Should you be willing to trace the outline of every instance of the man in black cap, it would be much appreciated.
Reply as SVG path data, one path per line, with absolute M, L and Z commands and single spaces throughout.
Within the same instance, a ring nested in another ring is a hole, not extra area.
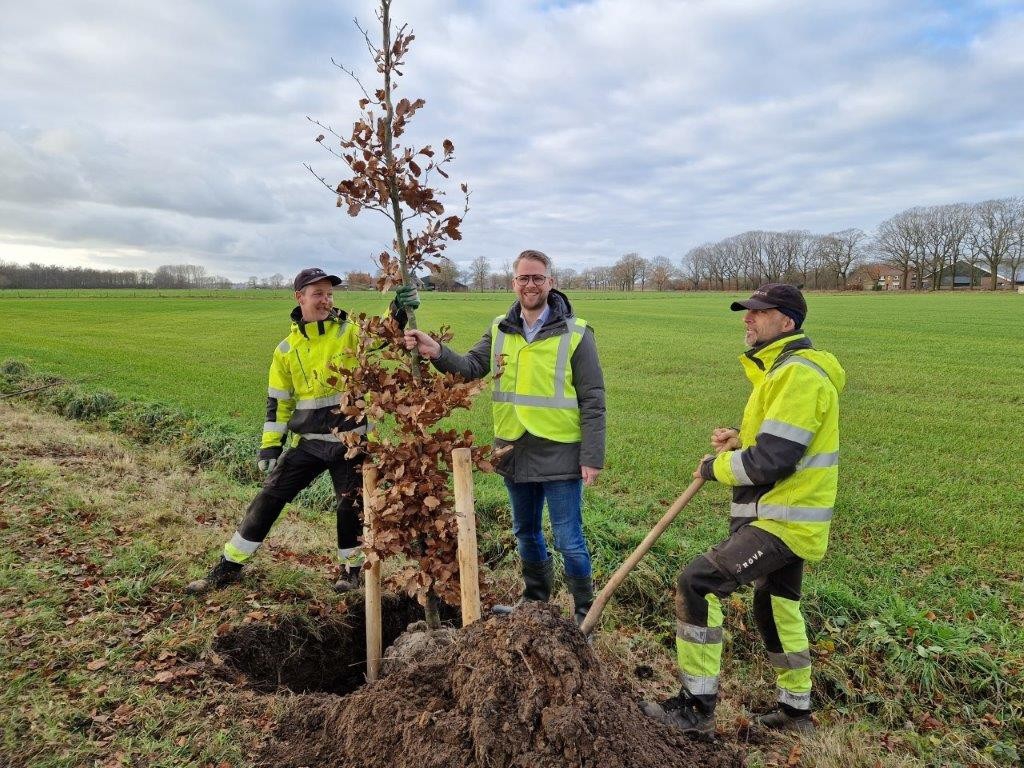
M 644 713 L 688 733 L 713 734 L 723 639 L 721 600 L 743 585 L 753 584 L 755 619 L 777 677 L 778 709 L 757 719 L 760 726 L 809 733 L 814 729 L 811 713 L 811 658 L 800 602 L 803 562 L 820 560 L 825 553 L 837 487 L 839 450 L 838 397 L 845 384 L 845 372 L 832 354 L 815 349 L 801 328 L 808 311 L 802 292 L 792 285 L 773 283 L 760 286 L 747 300 L 731 303 L 732 311 L 744 311 L 746 352 L 739 358 L 754 388 L 745 407 L 741 428 L 715 428 L 710 439 L 715 453 L 704 456 L 693 476 L 732 486 L 730 537 L 690 563 L 678 576 L 676 598 L 676 649 L 682 684 L 679 694 L 659 704 L 641 703 Z
M 333 307 L 333 290 L 342 280 L 317 267 L 300 270 L 292 284 L 297 305 L 291 313 L 291 332 L 275 349 L 269 374 L 267 412 L 257 463 L 261 472 L 268 473 L 263 488 L 250 505 L 234 536 L 224 545 L 221 557 L 206 577 L 189 583 L 186 590 L 197 595 L 239 580 L 243 565 L 252 558 L 285 506 L 325 471 L 329 471 L 337 499 L 337 537 L 341 573 L 334 587 L 341 592 L 356 588 L 362 560 L 359 539 L 362 532 L 359 466 L 361 458 L 345 458 L 347 447 L 333 431 L 366 434 L 367 425 L 337 412 L 340 395 L 327 381 L 331 365 L 350 366 L 355 362 L 354 353 L 358 345 L 358 326 L 348 321 L 346 313 Z M 404 327 L 407 308 L 414 309 L 420 304 L 415 288 L 403 286 L 398 288 L 391 309 L 392 315 Z M 282 452 L 289 432 L 288 450 Z

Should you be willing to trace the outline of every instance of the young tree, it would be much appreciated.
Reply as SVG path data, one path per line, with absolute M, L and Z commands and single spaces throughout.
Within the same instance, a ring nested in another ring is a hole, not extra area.
M 456 523 L 448 486 L 452 449 L 470 446 L 477 467 L 488 470 L 488 450 L 473 445 L 473 434 L 431 428 L 456 408 L 468 407 L 472 396 L 486 385 L 435 372 L 415 354 L 407 354 L 401 344 L 402 333 L 394 318 L 354 317 L 362 333 L 355 366 L 339 368 L 329 382 L 340 391 L 342 413 L 392 427 L 378 430 L 378 439 L 367 442 L 350 433 L 344 436 L 351 457 L 365 452 L 379 469 L 380 485 L 371 502 L 375 520 L 372 542 L 365 546 L 370 563 L 400 552 L 411 564 L 395 576 L 400 586 L 419 597 L 431 626 L 439 626 L 434 594 L 454 603 L 459 597 Z M 310 120 L 337 140 L 336 150 L 321 132 L 315 140 L 344 164 L 347 176 L 334 187 L 306 166 L 337 198 L 337 204 L 354 217 L 369 209 L 391 220 L 393 231 L 392 248 L 377 255 L 377 289 L 387 292 L 396 284 L 412 285 L 416 271 L 425 266 L 441 274 L 444 251 L 450 241 L 461 239 L 460 225 L 468 209 L 469 187 L 460 185 L 464 200 L 462 215 L 446 215 L 441 192 L 429 185 L 432 173 L 447 179 L 445 168 L 454 158 L 454 144 L 445 138 L 439 156 L 431 146 L 404 147 L 399 142 L 424 99 L 397 98 L 397 88 L 414 35 L 404 26 L 391 28 L 391 0 L 380 0 L 377 17 L 382 29 L 379 46 L 358 23 L 383 85 L 369 93 L 354 71 L 336 64 L 359 84 L 365 98 L 359 100 L 360 113 L 349 134 L 342 135 L 317 120 Z M 408 326 L 416 327 L 415 313 L 408 311 Z M 451 336 L 443 329 L 434 338 L 447 340 Z M 421 228 L 415 233 L 409 226 L 414 220 Z

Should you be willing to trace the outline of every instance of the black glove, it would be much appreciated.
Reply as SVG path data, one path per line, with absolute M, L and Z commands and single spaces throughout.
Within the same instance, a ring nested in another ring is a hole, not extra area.
M 258 454 L 257 465 L 261 472 L 268 473 L 272 471 L 276 466 L 283 449 L 277 445 L 277 447 L 261 448 Z

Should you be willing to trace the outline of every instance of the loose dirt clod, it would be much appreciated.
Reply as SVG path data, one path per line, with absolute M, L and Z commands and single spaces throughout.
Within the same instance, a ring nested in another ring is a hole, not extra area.
M 570 766 L 661 768 L 696 766 L 703 768 L 739 768 L 744 763 L 734 748 L 690 739 L 642 714 L 632 693 L 605 675 L 581 633 L 552 606 L 530 603 L 508 617 L 490 618 L 458 632 L 453 644 L 346 697 L 300 696 L 279 724 L 276 739 L 262 755 L 262 764 L 295 768 L 305 765 L 416 768 L 535 766 L 546 768 Z

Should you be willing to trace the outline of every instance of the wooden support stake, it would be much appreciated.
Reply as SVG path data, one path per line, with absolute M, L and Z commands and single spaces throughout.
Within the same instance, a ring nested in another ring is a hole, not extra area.
M 462 621 L 464 627 L 481 618 L 481 612 L 479 588 L 478 556 L 473 485 L 471 450 L 467 448 L 459 448 L 452 451 L 452 460 L 455 496 L 455 510 L 458 526 L 458 554 L 460 574 Z
M 366 623 L 367 681 L 371 683 L 377 679 L 379 674 L 382 654 L 381 562 L 377 561 L 365 570 L 365 607 Z M 363 535 L 365 543 L 372 543 L 374 521 L 374 513 L 372 501 L 377 481 L 377 468 L 367 461 L 363 466 L 363 518 L 364 522 Z

